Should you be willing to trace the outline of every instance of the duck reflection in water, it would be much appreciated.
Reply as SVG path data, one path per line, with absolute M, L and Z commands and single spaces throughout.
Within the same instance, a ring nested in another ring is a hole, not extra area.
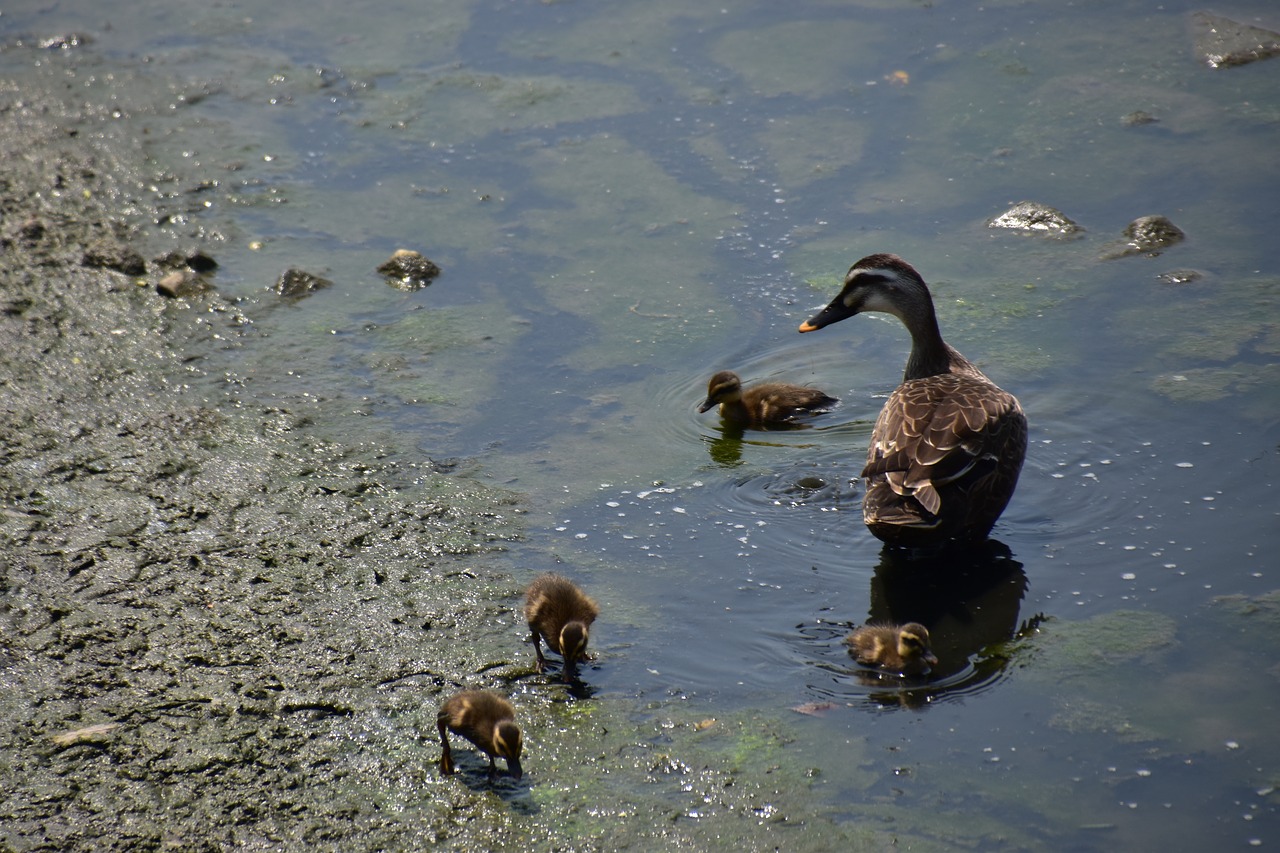
M 868 697 L 878 705 L 900 705 L 916 709 L 949 693 L 970 693 L 996 680 L 1009 662 L 1008 655 L 988 653 L 1034 627 L 1039 618 L 1020 624 L 1020 606 L 1029 584 L 1023 568 L 1004 543 L 990 539 L 969 547 L 959 547 L 925 558 L 886 545 L 871 582 L 869 614 L 871 623 L 886 624 L 920 623 L 928 628 L 929 646 L 936 659 L 927 674 L 900 676 L 862 668 L 855 673 L 863 686 L 889 688 Z

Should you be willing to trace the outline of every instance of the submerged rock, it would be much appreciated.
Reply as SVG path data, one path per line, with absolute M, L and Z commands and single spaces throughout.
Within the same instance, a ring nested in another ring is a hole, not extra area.
M 1016 204 L 1003 213 L 989 220 L 988 227 L 1009 229 L 1060 237 L 1077 236 L 1085 230 L 1064 214 L 1056 209 L 1037 202 L 1024 201 Z
M 441 273 L 440 267 L 417 251 L 398 248 L 390 258 L 378 267 L 377 271 L 388 277 L 389 283 L 403 290 L 412 291 L 418 290 L 430 284 L 432 280 Z
M 1186 268 L 1179 268 L 1166 271 L 1158 275 L 1156 279 L 1165 284 L 1182 284 L 1193 283 L 1202 280 L 1205 275 L 1201 270 Z
M 1151 124 L 1159 122 L 1159 118 L 1143 110 L 1137 110 L 1122 117 L 1121 122 L 1126 126 L 1133 127 Z
M 274 288 L 280 296 L 290 298 L 301 298 L 332 285 L 332 281 L 298 269 L 287 269 L 278 279 Z
M 1124 231 L 1125 240 L 1110 244 L 1102 253 L 1102 259 L 1112 259 L 1134 255 L 1158 256 L 1162 251 L 1184 240 L 1185 233 L 1164 216 L 1154 215 L 1138 218 L 1129 224 Z
M 1237 22 L 1228 18 L 1201 11 L 1192 15 L 1196 54 L 1212 68 L 1222 68 L 1246 64 L 1280 54 L 1280 33 Z

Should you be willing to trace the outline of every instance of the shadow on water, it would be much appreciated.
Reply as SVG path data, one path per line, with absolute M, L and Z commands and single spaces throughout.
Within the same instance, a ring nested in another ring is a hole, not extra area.
M 924 557 L 885 545 L 870 582 L 869 624 L 920 622 L 929 629 L 938 664 L 925 676 L 903 676 L 862 666 L 846 655 L 838 663 L 829 657 L 816 667 L 829 676 L 829 683 L 811 685 L 812 690 L 827 701 L 796 709 L 808 713 L 839 705 L 920 709 L 933 702 L 973 694 L 991 686 L 1003 673 L 1011 659 L 1003 652 L 1006 643 L 1035 628 L 1042 616 L 1020 622 L 1020 607 L 1028 588 L 1028 577 L 1007 546 L 993 539 L 977 545 L 957 547 Z M 818 623 L 799 627 L 810 642 L 844 650 L 843 637 L 855 624 Z

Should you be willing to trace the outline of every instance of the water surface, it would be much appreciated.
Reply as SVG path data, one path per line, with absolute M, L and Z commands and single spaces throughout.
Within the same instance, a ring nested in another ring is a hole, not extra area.
M 1276 844 L 1280 743 L 1275 731 L 1280 624 L 1275 569 L 1280 382 L 1280 251 L 1272 238 L 1279 187 L 1280 59 L 1212 70 L 1195 53 L 1194 5 L 1129 3 L 949 5 L 875 3 L 452 3 L 163 5 L 140 17 L 75 3 L 3 17 L 11 32 L 94 31 L 97 56 L 150 56 L 154 72 L 123 81 L 78 70 L 67 83 L 128 106 L 130 87 L 166 86 L 185 108 L 149 121 L 153 154 L 226 165 L 203 224 L 222 244 L 218 288 L 257 303 L 287 265 L 326 275 L 336 286 L 255 321 L 268 346 L 213 355 L 224 378 L 255 399 L 334 398 L 334 435 L 393 432 L 404 447 L 527 497 L 526 533 L 503 566 L 519 583 L 551 566 L 577 577 L 603 604 L 589 698 L 618 719 L 720 722 L 673 746 L 658 790 L 684 822 L 727 821 L 750 849 L 777 842 L 768 795 L 747 815 L 707 794 L 680 750 L 783 780 L 779 801 L 802 799 L 823 822 L 896 834 L 919 846 L 1027 849 L 1225 849 Z M 894 320 L 865 315 L 802 338 L 795 328 L 832 295 L 849 263 L 879 250 L 906 256 L 933 286 L 944 336 L 1023 402 L 1032 439 L 1019 490 L 985 550 L 943 567 L 905 566 L 862 528 L 858 474 L 875 413 L 900 378 L 909 342 Z M 843 402 L 802 430 L 738 433 L 695 409 L 711 373 L 721 369 L 820 386 Z M 930 680 L 900 684 L 858 671 L 839 641 L 852 626 L 887 617 L 927 622 L 942 663 Z M 1024 198 L 1054 205 L 1087 229 L 1079 240 L 1056 240 L 992 232 L 985 221 Z M 599 791 L 616 755 L 584 759 L 589 780 L 551 779 L 554 759 L 527 758 L 547 824 L 580 808 L 575 786 Z M 1170 217 L 1189 237 L 1157 257 L 1099 258 L 1131 220 L 1154 212 Z M 422 250 L 446 271 L 416 293 L 389 287 L 373 269 L 398 246 Z M 1236 2 L 1215 12 L 1275 30 L 1280 20 L 1268 2 Z M 585 734 L 569 726 L 535 735 L 538 750 L 566 755 Z M 5 62 L 58 67 L 59 51 L 9 52 Z M 1157 276 L 1182 267 L 1203 271 L 1198 282 L 1167 285 Z M 654 797 L 653 785 L 622 786 L 622 799 Z M 519 657 L 519 619 L 500 625 Z M 822 850 L 814 823 L 791 830 Z

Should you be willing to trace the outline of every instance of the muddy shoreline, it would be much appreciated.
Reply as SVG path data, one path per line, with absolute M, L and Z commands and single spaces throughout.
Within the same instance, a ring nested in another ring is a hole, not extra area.
M 108 850 L 411 846 L 436 830 L 377 808 L 388 788 L 424 779 L 432 746 L 413 736 L 444 690 L 492 661 L 491 650 L 470 642 L 446 656 L 447 634 L 465 633 L 510 608 L 465 591 L 478 582 L 515 593 L 510 577 L 486 570 L 484 559 L 520 536 L 518 498 L 460 485 L 392 448 L 345 445 L 310 428 L 325 412 L 244 397 L 206 369 L 209 353 L 272 344 L 253 330 L 253 314 L 268 307 L 224 298 L 215 288 L 174 300 L 155 289 L 177 259 L 226 251 L 199 220 L 203 189 L 218 187 L 218 175 L 175 174 L 149 158 L 101 105 L 73 104 L 26 80 L 0 84 L 0 143 L 5 161 L 0 262 L 0 441 L 5 459 L 0 471 L 0 660 L 4 729 L 0 760 L 0 847 L 11 850 Z M 406 731 L 404 754 L 370 757 L 352 746 L 389 719 Z

